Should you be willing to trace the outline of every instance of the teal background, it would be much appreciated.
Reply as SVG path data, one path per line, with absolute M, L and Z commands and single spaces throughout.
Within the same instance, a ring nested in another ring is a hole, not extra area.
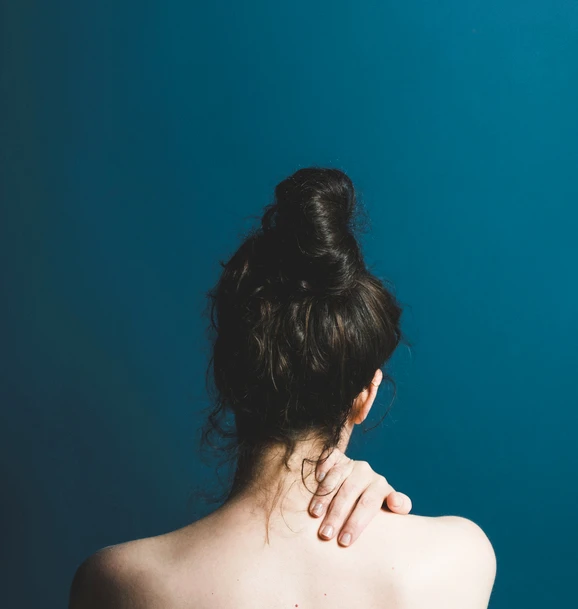
M 578 211 L 578 3 L 570 0 L 511 0 L 251 3 L 18 1 L 1 3 L 1 314 L 0 419 L 2 607 L 65 607 L 72 574 L 83 559 L 101 547 L 171 530 L 212 509 L 195 499 L 194 489 L 213 477 L 212 468 L 200 465 L 196 440 L 207 400 L 202 382 L 207 356 L 203 295 L 217 277 L 218 266 L 271 197 L 275 183 L 298 168 L 314 164 L 340 167 L 352 175 L 374 225 L 364 241 L 367 259 L 377 273 L 392 280 L 405 307 L 404 328 L 414 347 L 400 349 L 391 363 L 399 394 L 384 426 L 356 438 L 352 451 L 412 497 L 417 515 L 460 514 L 480 524 L 493 543 L 499 563 L 491 608 L 574 606 L 578 540 L 576 479 L 578 291 L 576 280 Z M 383 391 L 376 415 L 387 407 L 388 395 Z

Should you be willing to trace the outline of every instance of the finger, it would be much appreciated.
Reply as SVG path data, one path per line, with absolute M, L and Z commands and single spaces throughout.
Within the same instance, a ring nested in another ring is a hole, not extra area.
M 383 503 L 383 493 L 375 486 L 370 486 L 359 498 L 341 531 L 338 536 L 338 542 L 343 546 L 349 546 L 354 543 L 374 517 L 377 512 L 379 512 Z
M 320 459 L 316 466 L 316 481 L 321 482 L 332 468 L 345 457 L 344 453 L 342 451 L 335 447 L 326 459 Z
M 323 515 L 341 486 L 344 480 L 350 475 L 353 470 L 355 462 L 344 455 L 341 461 L 330 470 L 318 487 L 310 503 L 310 513 L 317 518 Z
M 327 509 L 327 513 L 320 527 L 319 535 L 325 539 L 331 539 L 340 532 L 344 524 L 352 512 L 358 500 L 371 484 L 373 473 L 368 464 L 364 462 L 356 462 L 356 469 L 362 471 L 354 476 L 350 475 L 346 478 L 337 491 Z M 384 495 L 382 492 L 381 497 L 383 502 Z M 380 505 L 376 512 L 380 509 Z
M 410 498 L 406 495 L 396 491 L 392 491 L 386 498 L 386 504 L 388 509 L 393 512 L 400 514 L 407 514 L 411 511 L 412 507 L 412 503 Z

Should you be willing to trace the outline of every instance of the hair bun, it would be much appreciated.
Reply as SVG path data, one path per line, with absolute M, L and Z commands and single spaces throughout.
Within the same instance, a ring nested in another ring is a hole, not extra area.
M 333 230 L 346 230 L 352 218 L 356 204 L 354 188 L 350 178 L 344 173 L 336 169 L 312 168 L 305 168 L 296 172 L 278 184 L 275 190 L 275 199 L 277 207 L 277 225 L 292 229 L 309 224 L 315 224 L 321 232 Z
M 267 207 L 262 220 L 263 231 L 275 245 L 278 260 L 272 261 L 281 272 L 282 277 L 297 282 L 302 289 L 314 292 L 341 292 L 354 286 L 356 278 L 365 269 L 360 249 L 354 234 L 353 221 L 356 209 L 356 198 L 353 185 L 349 177 L 340 170 L 313 167 L 299 170 L 279 183 L 275 189 L 275 198 L 273 203 Z

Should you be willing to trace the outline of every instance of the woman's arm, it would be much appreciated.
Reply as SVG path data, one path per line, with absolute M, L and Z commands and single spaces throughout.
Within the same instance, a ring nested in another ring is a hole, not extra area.
M 351 460 L 336 447 L 326 461 L 319 463 L 316 470 L 316 477 L 319 484 L 309 506 L 310 515 L 323 518 L 318 531 L 322 539 L 328 540 L 338 536 L 338 542 L 343 546 L 349 546 L 356 540 L 376 514 L 384 507 L 399 514 L 407 514 L 411 511 L 412 505 L 410 498 L 405 494 L 397 492 L 387 481 L 385 477 L 376 473 L 367 462 Z

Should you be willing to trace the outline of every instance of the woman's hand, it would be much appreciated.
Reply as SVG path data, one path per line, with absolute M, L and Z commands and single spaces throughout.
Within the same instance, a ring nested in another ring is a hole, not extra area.
M 375 472 L 367 462 L 351 460 L 336 447 L 327 460 L 317 465 L 316 478 L 319 484 L 309 506 L 309 513 L 316 518 L 324 516 L 319 529 L 319 534 L 322 539 L 328 540 L 338 536 L 338 542 L 343 546 L 349 546 L 354 542 L 377 513 L 386 505 L 388 509 L 399 514 L 408 514 L 412 506 L 410 498 L 406 495 L 395 491 L 385 478 Z

